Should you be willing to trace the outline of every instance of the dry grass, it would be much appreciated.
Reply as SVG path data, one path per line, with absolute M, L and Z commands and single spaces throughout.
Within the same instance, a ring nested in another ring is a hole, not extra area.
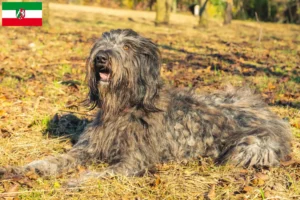
M 2 27 L 0 34 L 0 143 L 0 166 L 13 165 L 21 166 L 33 160 L 65 152 L 71 148 L 70 135 L 81 130 L 71 125 L 83 126 L 81 119 L 91 119 L 94 111 L 88 111 L 79 104 L 85 97 L 87 90 L 84 80 L 85 67 L 84 63 L 93 42 L 102 32 L 115 28 L 132 28 L 143 35 L 151 38 L 160 46 L 164 64 L 162 74 L 167 83 L 179 87 L 192 87 L 198 92 L 213 90 L 229 83 L 237 86 L 247 84 L 261 92 L 264 98 L 281 117 L 290 121 L 294 136 L 292 161 L 279 168 L 269 169 L 243 169 L 230 166 L 214 166 L 210 160 L 200 158 L 190 162 L 174 163 L 158 166 L 158 173 L 139 178 L 115 177 L 105 180 L 92 180 L 81 188 L 73 189 L 64 189 L 64 183 L 68 178 L 77 176 L 82 169 L 76 169 L 59 177 L 40 178 L 30 174 L 26 177 L 0 181 L 0 198 L 41 199 L 206 199 L 300 199 L 300 110 L 299 81 L 300 69 L 300 47 L 299 26 L 261 23 L 264 35 L 258 43 L 260 25 L 253 22 L 244 22 L 236 21 L 230 26 L 222 27 L 218 21 L 213 21 L 207 29 L 193 29 L 198 20 L 191 16 L 177 14 L 173 16 L 169 27 L 153 27 L 154 13 L 51 4 L 51 28 L 20 28 Z M 80 118 L 62 122 L 60 116 L 51 120 L 55 114 L 64 115 L 68 110 Z M 89 168 L 101 170 L 106 164 L 100 164 Z M 58 124 L 52 123 L 58 120 Z

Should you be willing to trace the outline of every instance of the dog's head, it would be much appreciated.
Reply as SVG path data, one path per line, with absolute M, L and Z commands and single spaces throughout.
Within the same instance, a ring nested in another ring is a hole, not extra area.
M 94 44 L 87 62 L 87 78 L 89 89 L 89 101 L 94 107 L 98 106 L 103 108 L 103 102 L 112 101 L 105 104 L 115 104 L 125 106 L 135 106 L 143 109 L 147 111 L 152 111 L 157 110 L 154 104 L 160 85 L 160 54 L 156 44 L 155 44 L 149 39 L 142 37 L 132 30 L 128 29 L 121 30 L 119 29 L 103 33 L 101 38 Z

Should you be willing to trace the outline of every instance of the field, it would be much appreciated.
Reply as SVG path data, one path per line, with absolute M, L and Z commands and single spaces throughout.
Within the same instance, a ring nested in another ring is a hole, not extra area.
M 290 123 L 293 133 L 293 151 L 289 161 L 282 163 L 282 167 L 267 169 L 252 169 L 235 168 L 229 165 L 216 167 L 209 158 L 200 158 L 187 162 L 158 165 L 158 172 L 135 178 L 118 176 L 107 179 L 93 180 L 79 188 L 68 189 L 64 185 L 69 178 L 76 178 L 85 168 L 79 167 L 58 177 L 41 178 L 34 174 L 28 174 L 24 177 L 17 176 L 0 180 L 0 199 L 180 199 L 300 199 L 300 33 L 300 26 L 256 22 L 234 21 L 230 26 L 222 26 L 222 21 L 212 19 L 206 29 L 195 28 L 198 19 L 190 15 L 174 14 L 171 18 L 171 24 L 167 27 L 154 27 L 155 12 L 149 12 L 51 4 L 50 27 L 1 27 L 0 33 L 0 166 L 22 166 L 34 160 L 68 151 L 84 127 L 93 117 L 96 111 L 90 111 L 81 104 L 87 94 L 87 87 L 85 83 L 85 61 L 93 43 L 104 31 L 121 28 L 131 28 L 143 35 L 150 38 L 159 45 L 163 61 L 162 75 L 166 84 L 176 87 L 192 89 L 199 93 L 221 90 L 229 84 L 236 86 L 247 85 L 260 93 L 273 111 Z M 105 164 L 89 166 L 89 169 L 103 170 Z

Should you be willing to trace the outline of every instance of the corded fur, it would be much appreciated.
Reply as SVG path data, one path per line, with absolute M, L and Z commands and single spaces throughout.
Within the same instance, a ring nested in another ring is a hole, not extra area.
M 277 166 L 286 156 L 290 151 L 291 132 L 288 124 L 271 112 L 258 95 L 254 94 L 247 88 L 236 89 L 232 88 L 211 94 L 202 94 L 198 95 L 180 90 L 169 89 L 162 86 L 160 78 L 160 54 L 156 44 L 133 31 L 127 30 L 114 30 L 103 33 L 102 37 L 96 42 L 87 61 L 87 80 L 89 88 L 89 95 L 88 100 L 93 108 L 99 107 L 99 111 L 93 122 L 85 129 L 78 142 L 68 153 L 57 157 L 52 157 L 39 161 L 35 161 L 25 166 L 25 170 L 33 169 L 43 175 L 54 175 L 77 165 L 86 165 L 90 162 L 106 162 L 110 165 L 104 172 L 90 172 L 82 176 L 81 182 L 90 177 L 100 177 L 112 174 L 121 174 L 129 176 L 141 175 L 146 171 L 154 168 L 155 164 L 201 156 L 208 156 L 213 158 L 216 162 L 221 164 L 229 162 L 237 166 Z M 109 56 L 110 81 L 107 85 L 100 84 L 101 79 L 95 61 L 95 56 L 101 51 L 105 51 Z

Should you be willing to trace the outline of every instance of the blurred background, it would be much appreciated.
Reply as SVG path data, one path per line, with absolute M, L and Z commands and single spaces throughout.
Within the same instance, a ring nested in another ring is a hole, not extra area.
M 250 20 L 256 20 L 258 16 L 261 21 L 288 23 L 300 23 L 300 0 L 157 0 L 159 1 L 153 0 L 51 0 L 50 2 L 81 5 L 101 6 L 104 7 L 118 8 L 153 11 L 164 12 L 164 8 L 168 12 L 176 12 L 185 13 L 192 12 L 199 15 L 199 12 L 194 12 L 195 5 L 199 5 L 201 10 L 200 15 L 207 11 L 207 17 L 225 17 L 226 12 L 232 12 L 233 19 Z
M 169 19 L 169 13 L 191 13 L 198 16 L 202 16 L 202 18 L 224 18 L 225 24 L 230 22 L 230 18 L 244 20 L 257 20 L 258 18 L 262 21 L 270 22 L 289 23 L 293 23 L 300 24 L 300 0 L 43 0 L 45 8 L 49 2 L 67 4 L 97 6 L 112 8 L 130 9 L 148 11 L 157 11 L 156 23 L 168 23 Z M 24 0 L 24 2 L 29 1 L 34 1 L 32 0 Z
M 228 10 L 231 10 L 233 19 L 239 19 L 246 20 L 244 19 L 256 20 L 256 13 L 262 21 L 276 22 L 287 23 L 300 23 L 300 0 L 157 0 L 159 1 L 153 0 L 52 0 L 51 2 L 85 5 L 101 6 L 105 7 L 122 8 L 138 10 L 146 10 L 150 11 L 155 10 L 157 6 L 160 6 L 160 4 L 167 4 L 166 9 L 168 9 L 172 12 L 188 13 L 191 9 L 193 5 L 199 5 L 200 9 L 206 9 L 207 15 L 210 17 L 223 17 Z M 208 5 L 204 8 L 204 5 L 208 3 Z M 229 9 L 225 8 L 227 7 L 232 7 Z

